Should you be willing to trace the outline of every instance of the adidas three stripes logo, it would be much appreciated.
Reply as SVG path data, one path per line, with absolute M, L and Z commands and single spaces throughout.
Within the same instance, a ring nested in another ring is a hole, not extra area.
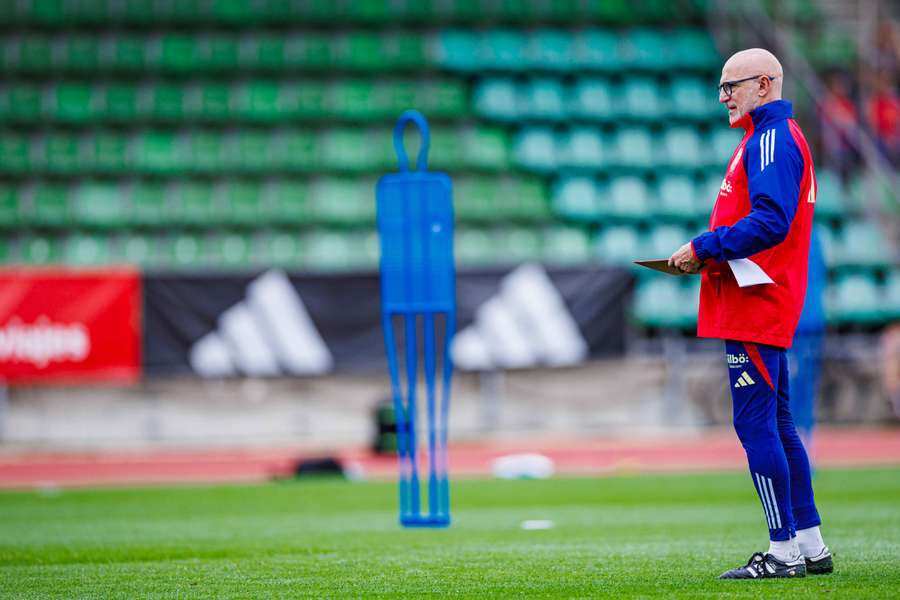
M 758 492 L 764 508 L 769 529 L 777 529 L 782 527 L 782 523 L 778 506 L 776 500 L 772 479 L 764 476 L 758 473 L 753 473 Z
M 753 385 L 756 383 L 749 375 L 746 371 L 743 371 L 734 385 L 735 388 L 738 388 Z
M 774 145 L 776 130 L 773 128 L 761 135 L 760 142 L 760 147 L 761 171 L 774 161 Z

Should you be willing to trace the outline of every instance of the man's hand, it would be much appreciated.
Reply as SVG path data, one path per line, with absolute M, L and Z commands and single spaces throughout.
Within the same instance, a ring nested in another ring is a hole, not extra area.
M 699 261 L 694 253 L 691 242 L 688 242 L 681 247 L 669 258 L 668 263 L 669 266 L 677 268 L 685 273 L 694 274 L 698 273 L 703 263 Z

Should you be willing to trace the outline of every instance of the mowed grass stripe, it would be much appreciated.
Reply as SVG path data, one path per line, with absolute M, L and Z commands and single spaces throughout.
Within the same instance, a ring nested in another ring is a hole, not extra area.
M 454 525 L 446 531 L 404 531 L 396 525 L 396 490 L 394 484 L 323 481 L 244 486 L 150 488 L 0 493 L 0 594 L 18 598 L 73 597 L 126 598 L 427 596 L 488 597 L 746 597 L 782 593 L 798 598 L 822 596 L 864 598 L 894 597 L 900 576 L 900 469 L 821 471 L 815 481 L 827 541 L 838 554 L 836 575 L 799 581 L 718 582 L 717 573 L 736 565 L 767 544 L 764 518 L 746 473 L 607 477 L 526 481 L 467 480 L 452 483 Z M 525 519 L 551 519 L 556 526 L 548 531 L 523 531 L 518 525 Z

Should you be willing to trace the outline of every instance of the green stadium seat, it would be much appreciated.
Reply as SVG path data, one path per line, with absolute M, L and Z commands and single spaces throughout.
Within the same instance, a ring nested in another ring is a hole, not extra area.
M 294 130 L 286 133 L 277 140 L 278 154 L 272 158 L 286 169 L 294 171 L 307 172 L 317 171 L 320 167 L 319 149 L 315 136 L 311 131 Z
M 659 71 L 664 71 L 672 65 L 668 42 L 661 30 L 637 28 L 625 32 L 620 40 L 619 49 L 619 54 L 622 59 L 623 66 L 628 69 Z
M 58 184 L 39 184 L 32 189 L 29 205 L 19 208 L 26 208 L 26 212 L 22 216 L 22 220 L 27 224 L 42 227 L 54 228 L 67 226 L 70 222 L 70 211 L 67 186 Z
M 515 121 L 518 116 L 518 100 L 516 84 L 512 79 L 500 78 L 486 78 L 479 83 L 474 92 L 473 106 L 479 115 L 486 118 L 501 121 Z
M 263 15 L 259 9 L 258 3 L 251 0 L 213 0 L 209 6 L 208 11 L 209 18 L 216 22 L 231 25 L 238 25 L 245 26 L 249 24 L 256 24 Z
M 669 175 L 662 178 L 658 184 L 658 191 L 659 205 L 657 209 L 659 216 L 669 219 L 691 219 L 695 217 L 695 198 L 697 194 L 694 182 L 691 178 L 683 175 Z
M 51 121 L 56 120 L 68 123 L 84 123 L 94 118 L 97 112 L 94 105 L 94 97 L 90 85 L 78 83 L 62 83 L 54 87 L 49 98 L 51 102 L 47 115 Z
M 720 66 L 722 58 L 715 46 L 709 32 L 704 29 L 681 29 L 675 31 L 668 40 L 671 45 L 671 60 L 676 68 L 685 69 L 708 70 L 716 69 Z
M 42 104 L 43 92 L 41 88 L 32 84 L 13 84 L 0 88 L 0 122 L 27 123 L 34 123 L 40 121 L 42 114 Z
M 170 174 L 186 168 L 185 159 L 185 154 L 182 150 L 183 145 L 177 134 L 171 131 L 152 130 L 140 133 L 135 137 L 134 162 L 137 169 L 142 172 L 160 174 Z
M 225 171 L 231 172 L 232 161 L 237 160 L 229 151 L 224 133 L 217 130 L 192 131 L 186 141 L 185 162 L 179 166 L 184 170 L 191 170 L 198 173 L 215 173 Z
M 137 73 L 143 71 L 148 63 L 146 56 L 149 52 L 149 45 L 143 37 L 132 35 L 116 35 L 111 40 L 109 53 L 101 55 L 101 62 L 104 69 L 119 73 Z
M 560 266 L 583 265 L 591 261 L 591 248 L 587 233 L 583 229 L 576 227 L 554 226 L 544 231 L 542 241 L 542 263 Z
M 569 31 L 549 30 L 540 30 L 532 33 L 531 48 L 529 55 L 529 61 L 532 67 L 536 69 L 559 71 L 565 71 L 571 69 L 573 52 L 572 36 Z
M 34 265 L 45 265 L 59 263 L 62 257 L 62 245 L 59 239 L 54 236 L 38 235 L 30 235 L 21 240 L 19 246 L 19 257 L 23 263 Z
M 359 172 L 373 169 L 377 164 L 378 158 L 374 153 L 363 132 L 347 129 L 334 129 L 323 132 L 319 139 L 319 148 L 321 152 L 322 167 L 329 170 Z
M 611 86 L 606 80 L 598 78 L 581 78 L 576 83 L 571 93 L 571 100 L 568 109 L 570 116 L 593 120 L 604 121 L 611 120 L 614 116 Z
M 176 84 L 155 84 L 148 89 L 149 110 L 148 116 L 155 121 L 164 122 L 176 122 L 184 120 L 186 100 L 184 87 Z
M 105 131 L 95 130 L 93 134 L 86 139 L 84 164 L 88 164 L 92 172 L 108 174 L 118 174 L 123 173 L 129 168 L 128 140 L 121 135 Z
M 830 170 L 824 169 L 816 172 L 815 180 L 817 189 L 815 198 L 816 202 L 814 213 L 816 217 L 827 218 L 844 218 L 847 214 L 847 210 L 844 204 L 844 199 L 847 194 L 837 174 Z
M 464 156 L 465 149 L 460 145 L 460 136 L 458 131 L 445 128 L 433 128 L 431 132 L 429 156 L 429 168 L 438 170 L 453 171 L 465 167 L 467 163 Z M 412 128 L 407 128 L 405 140 L 405 146 L 412 162 L 418 148 L 419 140 L 417 133 L 412 134 Z M 391 169 L 396 169 L 395 151 L 392 146 L 386 150 L 388 160 L 387 167 Z
M 64 262 L 73 265 L 91 265 L 108 264 L 117 259 L 113 251 L 110 239 L 106 235 L 95 234 L 75 233 L 65 239 L 62 250 Z
M 620 91 L 620 99 L 618 103 L 620 108 L 617 114 L 621 117 L 643 122 L 661 119 L 665 116 L 660 100 L 662 95 L 652 79 L 640 77 L 631 77 L 626 80 Z
M 813 225 L 816 230 L 822 249 L 826 266 L 831 267 L 836 266 L 837 255 L 839 251 L 838 246 L 837 236 L 833 228 L 821 222 Z
M 621 68 L 621 61 L 618 43 L 618 38 L 612 31 L 597 29 L 587 29 L 578 33 L 575 38 L 572 49 L 573 68 L 588 70 L 617 71 Z M 587 4 L 596 5 L 610 4 L 608 2 Z
M 646 170 L 651 169 L 655 163 L 653 152 L 653 144 L 648 130 L 640 127 L 624 127 L 617 130 L 613 143 L 613 149 L 610 153 L 612 163 L 624 168 Z
M 700 120 L 709 119 L 718 115 L 724 118 L 724 111 L 718 102 L 715 90 L 711 85 L 706 85 L 704 80 L 696 78 L 680 77 L 673 81 L 669 93 L 671 100 L 671 104 L 669 108 L 669 115 L 676 118 Z
M 62 133 L 48 134 L 43 140 L 43 153 L 40 162 L 47 171 L 56 174 L 72 174 L 78 172 L 82 166 L 81 150 L 79 140 L 75 135 Z
M 705 163 L 702 157 L 704 153 L 699 136 L 694 128 L 684 127 L 672 127 L 664 131 L 660 143 L 660 162 L 672 168 L 681 169 L 691 169 L 702 167 Z
M 207 226 L 214 222 L 221 222 L 225 217 L 214 199 L 212 187 L 205 183 L 189 181 L 184 181 L 172 187 L 171 194 L 173 214 L 177 224 L 185 226 Z
M 542 242 L 540 233 L 534 230 L 520 227 L 506 227 L 495 232 L 495 247 L 497 252 L 494 262 L 498 264 L 516 264 L 524 262 L 537 261 L 542 260 Z
M 174 217 L 168 201 L 170 194 L 169 190 L 161 184 L 148 182 L 133 186 L 128 195 L 129 212 L 128 217 L 130 224 L 141 227 L 160 227 L 173 222 Z
M 519 103 L 517 112 L 520 119 L 550 120 L 555 121 L 564 118 L 566 114 L 565 94 L 561 82 L 555 79 L 537 78 L 531 80 L 519 90 L 518 99 Z
M 593 222 L 598 220 L 601 214 L 601 209 L 598 201 L 596 187 L 594 180 L 588 177 L 561 177 L 556 185 L 552 197 L 552 206 L 554 213 L 565 219 L 587 222 Z
M 251 121 L 273 122 L 282 118 L 285 108 L 284 96 L 286 91 L 277 81 L 254 81 L 241 86 L 237 89 L 237 100 L 235 110 L 237 116 Z
M 524 59 L 528 49 L 528 40 L 524 32 L 509 29 L 505 30 L 494 30 L 486 33 L 483 48 L 485 66 L 491 69 L 503 71 L 518 71 L 528 68 L 528 64 Z
M 317 224 L 348 226 L 366 225 L 370 226 L 374 224 L 375 218 L 375 207 L 371 192 L 374 186 L 363 185 L 359 182 L 336 179 L 323 179 L 316 182 L 311 188 L 307 207 L 308 215 L 311 221 Z
M 23 134 L 19 134 L 8 131 L 2 131 L 0 134 L 0 156 L 2 156 L 2 160 L 0 160 L 0 173 L 9 174 L 20 174 L 30 172 L 34 169 L 31 158 L 31 146 L 29 138 Z
M 435 45 L 432 58 L 438 64 L 451 70 L 466 72 L 472 72 L 480 70 L 483 65 L 482 41 L 475 32 L 452 30 L 439 32 Z
M 260 184 L 253 181 L 237 180 L 227 180 L 221 185 L 218 193 L 223 207 L 223 220 L 230 225 L 241 227 L 257 227 L 268 220 L 269 216 L 263 204 L 263 190 Z
M 900 319 L 900 269 L 895 268 L 888 274 L 884 288 L 882 312 L 886 321 L 892 321 Z
M 252 36 L 248 43 L 249 47 L 241 53 L 241 65 L 244 69 L 251 70 L 279 72 L 286 68 L 286 52 L 287 44 L 283 35 L 267 35 Z
M 501 218 L 497 210 L 496 204 L 499 200 L 498 187 L 492 179 L 476 178 L 462 176 L 454 179 L 453 184 L 454 215 L 457 222 L 474 223 L 492 222 Z
M 78 35 L 64 36 L 61 46 L 61 51 L 56 55 L 60 57 L 59 66 L 66 70 L 87 74 L 95 73 L 100 65 L 101 41 L 98 36 Z
M 146 267 L 152 267 L 154 259 L 159 258 L 154 246 L 155 240 L 150 236 L 134 233 L 120 235 L 114 246 L 117 251 L 117 255 L 116 262 Z
M 679 306 L 684 296 L 683 289 L 678 280 L 674 278 L 653 277 L 647 279 L 637 287 L 635 295 L 634 309 L 634 316 L 638 323 L 645 327 L 660 328 L 668 329 L 682 327 L 682 310 Z
M 551 221 L 551 217 L 545 184 L 541 179 L 521 178 L 514 179 L 502 179 L 497 189 L 497 208 L 502 216 L 509 219 L 539 223 Z
M 558 154 L 556 150 L 556 142 L 554 134 L 550 128 L 524 128 L 518 135 L 514 143 L 513 156 L 516 163 L 523 168 L 538 172 L 550 172 L 556 170 L 558 166 Z
M 229 121 L 232 116 L 231 96 L 232 97 L 230 86 L 226 83 L 214 82 L 202 82 L 196 92 L 198 99 L 186 106 L 186 115 L 193 119 L 208 121 Z
M 19 71 L 37 73 L 46 73 L 53 70 L 53 43 L 50 38 L 40 35 L 28 34 L 16 39 L 18 47 L 18 60 L 10 66 L 13 71 Z
M 679 226 L 671 225 L 658 225 L 652 229 L 644 247 L 646 247 L 649 255 L 658 258 L 667 258 L 691 238 L 685 229 Z
M 414 95 L 413 106 L 421 106 L 426 113 L 435 117 L 460 117 L 466 114 L 468 110 L 467 88 L 463 82 L 455 80 L 434 80 L 423 86 L 417 86 L 418 92 Z M 391 95 L 394 100 L 393 105 L 397 114 L 411 105 L 406 103 L 404 95 L 397 93 L 398 84 L 390 86 L 395 93 Z
M 839 251 L 837 255 L 837 262 L 839 266 L 848 265 L 879 267 L 896 263 L 896 255 L 888 245 L 878 226 L 872 223 L 863 221 L 852 221 L 845 223 L 839 244 Z
M 152 53 L 148 53 L 147 62 L 149 67 L 165 72 L 180 73 L 192 73 L 202 70 L 204 63 L 202 56 L 201 41 L 196 35 L 184 33 L 166 33 L 162 35 Z
M 173 236 L 160 239 L 159 245 L 161 257 L 168 267 L 185 269 L 196 268 L 207 265 L 205 241 L 201 236 L 194 234 L 181 233 Z
M 236 36 L 228 34 L 217 34 L 207 37 L 204 41 L 204 66 L 207 70 L 223 73 L 232 73 L 239 67 L 240 42 Z
M 337 58 L 333 55 L 332 46 L 328 35 L 305 32 L 287 39 L 285 50 L 285 63 L 288 68 L 298 68 L 306 70 L 324 70 L 330 68 Z
M 311 270 L 320 271 L 339 271 L 351 268 L 355 260 L 354 254 L 359 250 L 353 247 L 350 237 L 346 233 L 324 230 L 317 230 L 306 235 L 303 240 L 303 252 L 305 265 Z
M 701 217 L 705 220 L 708 220 L 719 194 L 723 180 L 724 175 L 717 171 L 711 171 L 697 184 L 697 194 L 695 197 L 695 216 Z
M 601 205 L 606 204 L 605 213 L 620 219 L 636 220 L 649 218 L 651 213 L 647 187 L 643 179 L 635 176 L 623 176 L 615 178 L 611 181 L 605 198 L 601 199 Z
M 420 68 L 427 65 L 426 40 L 417 33 L 403 32 L 385 35 L 380 41 L 380 52 L 388 66 L 394 70 L 401 69 Z
M 309 224 L 310 220 L 308 213 L 307 204 L 309 193 L 307 184 L 297 181 L 277 181 L 267 185 L 264 190 L 264 201 L 272 221 L 281 225 L 296 225 Z
M 602 169 L 605 163 L 605 156 L 600 132 L 594 128 L 576 127 L 569 131 L 568 135 L 558 140 L 559 165 L 565 168 L 595 171 Z
M 833 309 L 831 315 L 838 324 L 872 324 L 880 322 L 883 318 L 882 303 L 878 287 L 873 277 L 869 274 L 848 274 L 838 280 L 834 287 L 834 297 L 831 305 Z
M 297 268 L 303 263 L 303 257 L 299 237 L 296 233 L 276 232 L 262 236 L 259 244 L 260 254 L 260 262 L 267 265 L 285 268 Z
M 0 229 L 6 229 L 15 228 L 19 223 L 20 212 L 19 205 L 19 188 L 12 185 L 4 184 L 0 184 Z
M 72 219 L 75 225 L 84 227 L 113 228 L 123 227 L 127 222 L 129 210 L 126 199 L 120 187 L 116 184 L 95 182 L 80 183 L 74 190 L 72 212 Z
M 708 149 L 705 153 L 705 163 L 709 165 L 721 168 L 724 177 L 724 171 L 728 164 L 728 157 L 730 158 L 741 141 L 743 133 L 742 131 L 728 128 L 721 127 L 715 129 L 710 136 L 710 143 L 704 146 Z
M 252 239 L 249 235 L 231 232 L 211 237 L 205 245 L 208 253 L 207 260 L 218 268 L 247 270 L 253 267 L 256 260 L 254 254 L 254 244 Z
M 395 113 L 395 109 L 388 104 L 389 97 L 383 89 L 377 90 L 374 80 L 341 80 L 334 83 L 329 90 L 330 101 L 329 106 L 330 112 L 336 116 L 347 119 L 359 119 L 368 120 L 386 117 Z
M 139 104 L 140 106 L 139 91 L 136 86 L 124 84 L 112 84 L 94 89 L 95 105 L 101 107 L 103 120 L 117 123 L 128 124 L 138 119 L 140 115 Z
M 483 267 L 496 262 L 496 250 L 493 241 L 493 234 L 481 229 L 457 229 L 455 233 L 454 246 L 455 256 L 457 264 L 464 268 L 471 267 Z
M 7 264 L 18 262 L 17 258 L 12 248 L 13 244 L 10 238 L 8 237 L 0 237 L 0 265 L 9 265 Z
M 631 266 L 633 260 L 642 255 L 639 235 L 636 229 L 629 225 L 605 226 L 598 234 L 593 245 L 594 254 L 602 263 L 620 266 Z
M 459 144 L 462 150 L 462 157 L 466 165 L 472 169 L 491 170 L 505 170 L 509 164 L 509 141 L 505 132 L 501 129 L 481 127 L 464 130 L 460 132 Z
M 336 39 L 333 47 L 335 52 L 332 58 L 334 66 L 347 69 L 357 69 L 369 71 L 379 71 L 387 69 L 390 65 L 384 53 L 380 36 L 376 33 L 362 32 L 346 33 Z
M 227 169 L 235 171 L 244 171 L 250 173 L 259 173 L 272 167 L 275 152 L 276 141 L 268 131 L 259 131 L 248 129 L 231 136 L 227 144 L 226 156 L 228 156 Z

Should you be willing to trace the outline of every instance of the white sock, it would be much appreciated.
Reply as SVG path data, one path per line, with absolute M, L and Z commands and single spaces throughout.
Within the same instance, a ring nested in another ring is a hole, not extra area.
M 825 545 L 820 530 L 819 526 L 815 526 L 797 531 L 797 540 L 800 552 L 806 557 L 810 558 L 814 558 L 820 555 L 824 551 Z
M 770 541 L 768 553 L 780 561 L 785 562 L 792 562 L 797 560 L 802 556 L 797 542 L 797 538 L 791 538 L 790 540 L 784 541 Z

